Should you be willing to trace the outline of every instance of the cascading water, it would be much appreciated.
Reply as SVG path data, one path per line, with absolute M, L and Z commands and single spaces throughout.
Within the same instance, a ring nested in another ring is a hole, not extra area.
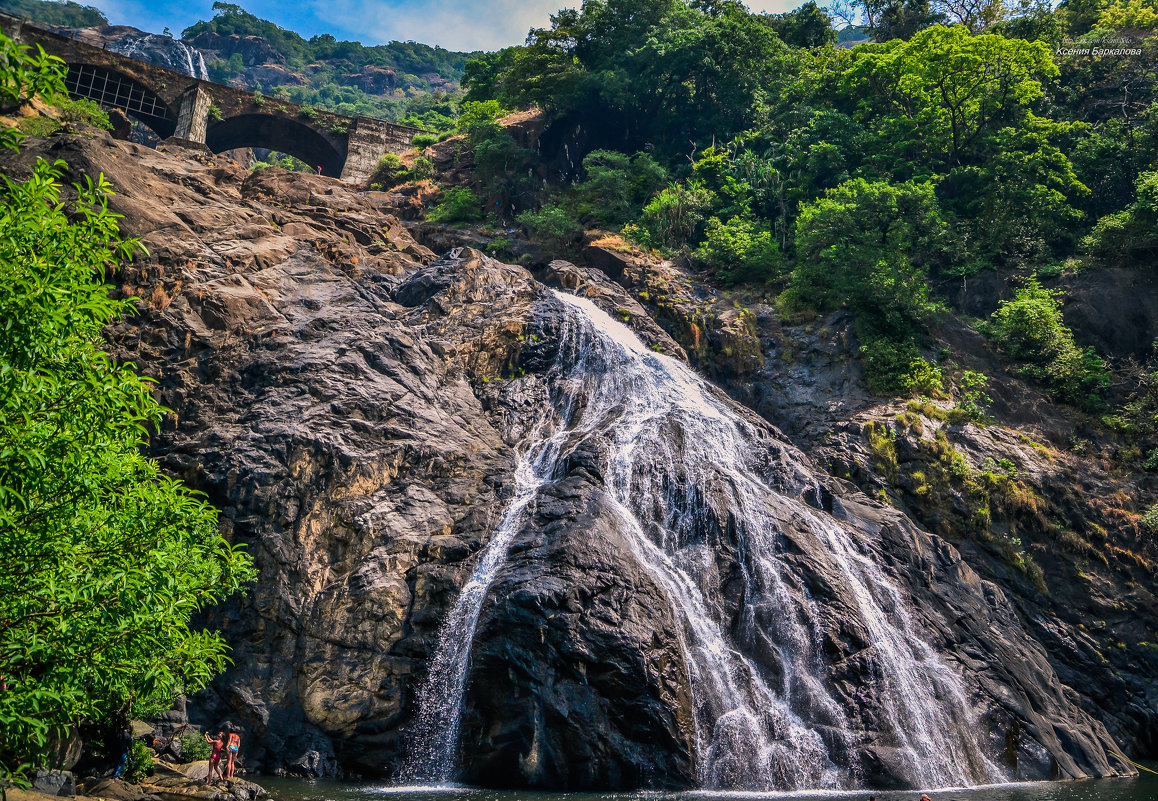
M 203 56 L 199 50 L 171 37 L 154 34 L 142 34 L 121 36 L 108 45 L 109 50 L 128 57 L 156 64 L 201 80 L 208 80 L 209 76 Z
M 562 460 L 580 443 L 597 437 L 608 462 L 602 473 L 618 519 L 635 558 L 661 588 L 683 626 L 682 645 L 691 678 L 698 778 L 703 787 L 756 790 L 797 790 L 856 786 L 858 743 L 839 700 L 825 684 L 819 609 L 780 555 L 780 538 L 789 523 L 810 532 L 869 636 L 870 688 L 883 714 L 887 746 L 899 753 L 905 778 L 915 786 L 938 787 L 994 782 L 1004 778 L 976 744 L 970 710 L 959 678 L 918 635 L 903 596 L 863 543 L 836 521 L 799 501 L 805 471 L 796 469 L 787 449 L 753 424 L 681 362 L 648 350 L 630 330 L 584 299 L 555 292 L 567 311 L 556 362 L 547 378 L 553 392 L 553 407 L 534 429 L 516 470 L 516 492 L 441 630 L 419 706 L 405 778 L 416 781 L 447 781 L 454 777 L 462 705 L 472 645 L 481 607 L 540 488 L 559 476 Z M 738 620 L 727 620 L 713 583 L 717 553 L 727 538 L 744 584 Z

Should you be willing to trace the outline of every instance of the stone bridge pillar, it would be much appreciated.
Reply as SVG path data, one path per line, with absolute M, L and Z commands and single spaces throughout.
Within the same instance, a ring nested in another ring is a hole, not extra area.
M 212 102 L 210 94 L 198 83 L 191 87 L 182 94 L 176 104 L 178 118 L 173 137 L 193 143 L 204 145 L 206 141 L 206 135 L 209 112 Z
M 348 137 L 347 157 L 341 175 L 341 180 L 353 183 L 364 183 L 374 171 L 380 158 L 390 152 L 401 154 L 412 146 L 412 132 L 406 129 L 382 120 L 363 117 L 357 117 L 349 128 Z

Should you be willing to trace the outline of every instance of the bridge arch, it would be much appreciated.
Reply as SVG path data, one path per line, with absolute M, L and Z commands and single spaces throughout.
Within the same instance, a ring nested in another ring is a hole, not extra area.
M 178 120 L 170 105 L 148 87 L 126 74 L 104 66 L 88 64 L 69 64 L 64 86 L 73 98 L 88 98 L 103 106 L 117 108 L 147 125 L 162 139 L 173 135 Z
M 321 166 L 323 175 L 340 178 L 346 158 L 346 145 L 333 141 L 306 122 L 289 117 L 263 113 L 246 113 L 233 116 L 210 124 L 206 131 L 206 145 L 215 153 L 237 148 L 256 147 L 279 151 L 300 159 L 313 167 Z

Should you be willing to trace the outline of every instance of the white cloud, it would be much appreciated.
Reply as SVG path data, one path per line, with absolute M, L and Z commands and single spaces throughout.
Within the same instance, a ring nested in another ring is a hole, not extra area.
M 411 40 L 455 50 L 491 50 L 522 43 L 531 28 L 547 26 L 551 13 L 566 5 L 577 6 L 578 2 L 555 0 L 432 0 L 426 2 L 406 2 L 395 4 L 371 0 L 310 0 L 318 17 L 331 20 L 336 27 L 357 35 L 364 41 Z
M 491 50 L 522 43 L 531 28 L 548 26 L 550 15 L 563 7 L 577 7 L 581 0 L 308 0 L 296 7 L 288 7 L 279 0 L 234 0 L 254 13 L 306 36 L 325 31 L 368 44 L 393 40 L 412 40 L 456 50 Z M 212 0 L 160 0 L 81 0 L 103 10 L 115 24 L 132 24 L 147 30 L 158 31 L 167 24 L 177 32 L 199 19 L 210 19 Z M 800 5 L 806 0 L 747 0 L 752 11 L 783 12 Z
M 522 43 L 531 27 L 546 27 L 551 14 L 563 7 L 578 7 L 579 0 L 444 0 L 388 2 L 381 0 L 309 0 L 316 19 L 331 21 L 334 26 L 363 41 L 412 40 L 456 50 L 491 50 Z M 799 6 L 807 0 L 751 0 L 747 4 L 752 11 L 780 13 Z
M 760 0 L 758 1 L 751 1 L 746 3 L 750 10 L 754 12 L 783 13 L 799 7 L 807 2 L 807 0 Z M 819 0 L 818 5 L 825 6 L 826 4 L 823 0 Z

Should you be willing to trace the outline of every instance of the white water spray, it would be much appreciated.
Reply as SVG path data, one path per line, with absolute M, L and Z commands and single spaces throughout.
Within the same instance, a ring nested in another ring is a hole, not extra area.
M 681 645 L 689 668 L 694 709 L 698 780 L 703 787 L 752 790 L 801 790 L 857 786 L 857 741 L 835 693 L 826 685 L 819 610 L 780 555 L 780 539 L 790 527 L 812 533 L 829 574 L 839 576 L 871 641 L 864 653 L 873 677 L 872 691 L 885 719 L 887 746 L 899 754 L 903 776 L 916 787 L 959 786 L 1001 781 L 1004 777 L 978 748 L 972 717 L 960 679 L 919 636 L 903 596 L 871 554 L 843 525 L 800 502 L 801 477 L 788 448 L 747 419 L 683 363 L 647 349 L 632 332 L 585 299 L 555 292 L 568 311 L 557 360 L 547 379 L 554 392 L 553 408 L 531 435 L 516 470 L 516 492 L 441 630 L 420 700 L 411 756 L 404 774 L 409 781 L 453 780 L 469 658 L 482 605 L 539 490 L 555 476 L 560 462 L 581 443 L 598 438 L 608 463 L 602 473 L 622 531 L 635 558 L 661 588 L 683 628 Z M 727 620 L 717 594 L 716 556 L 729 548 L 743 578 L 739 618 Z

